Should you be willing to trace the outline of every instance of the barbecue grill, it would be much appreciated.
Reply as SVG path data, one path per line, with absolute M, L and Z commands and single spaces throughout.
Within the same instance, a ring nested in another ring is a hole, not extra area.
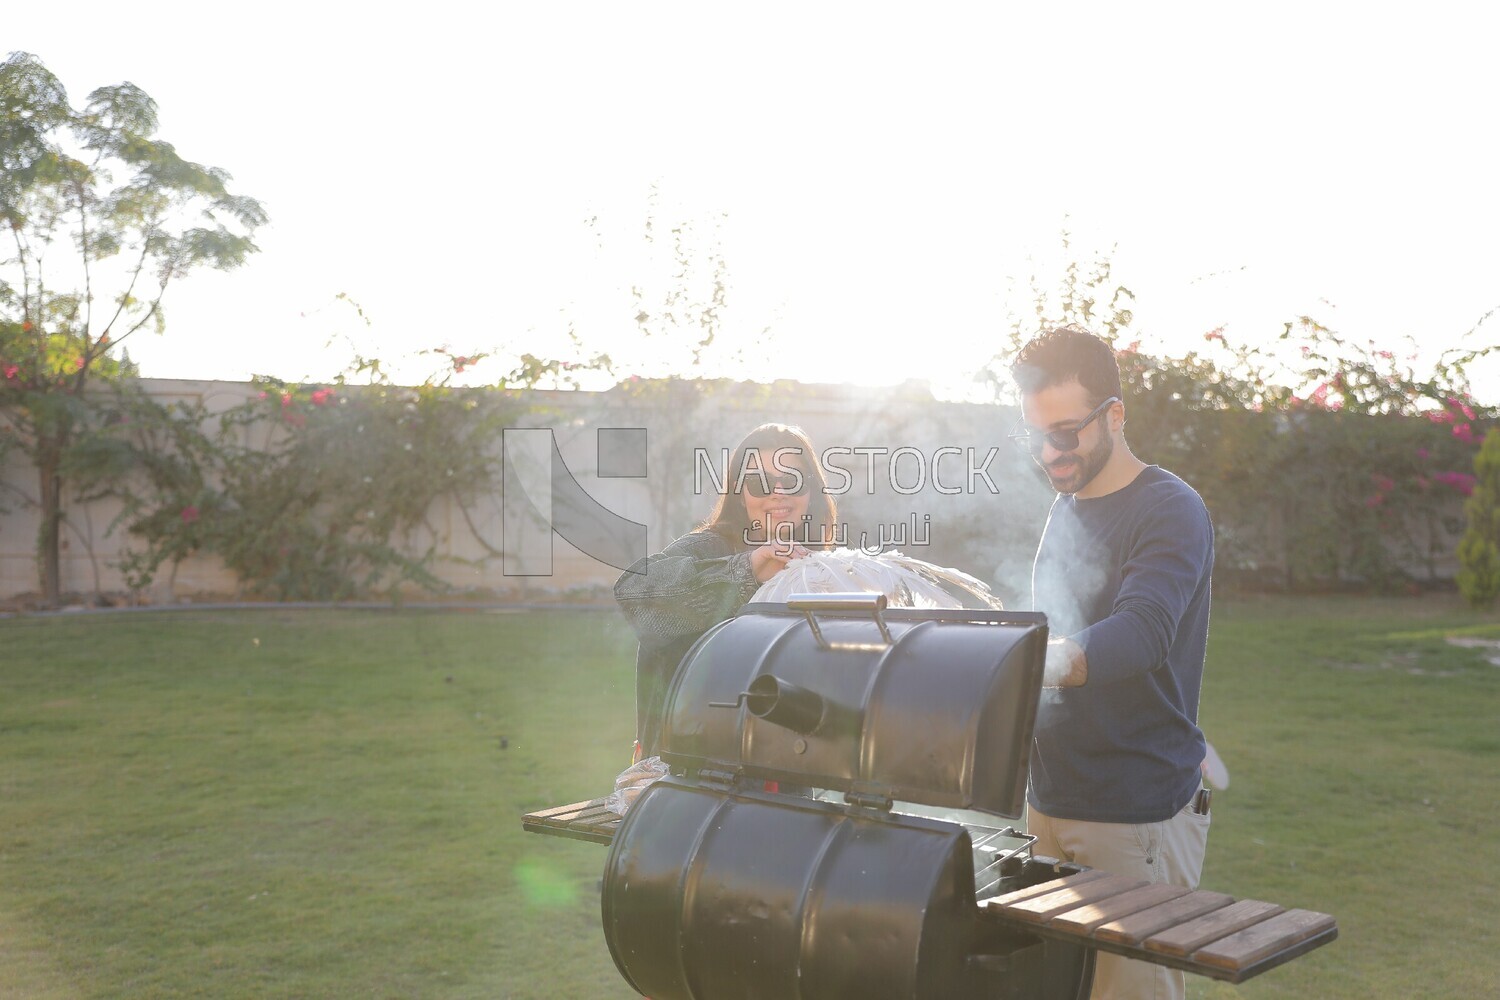
M 684 657 L 668 690 L 660 755 L 673 774 L 646 787 L 621 819 L 598 800 L 528 814 L 526 829 L 609 844 L 601 900 L 605 938 L 618 969 L 633 989 L 656 1000 L 743 998 L 1073 998 L 1086 996 L 1100 949 L 1238 983 L 1327 942 L 1338 933 L 1332 917 L 1219 894 L 1141 882 L 1040 856 L 1011 824 L 1023 810 L 1028 758 L 1048 638 L 1045 615 L 998 611 L 886 609 L 884 595 L 806 595 L 782 604 L 752 604 L 705 634 Z

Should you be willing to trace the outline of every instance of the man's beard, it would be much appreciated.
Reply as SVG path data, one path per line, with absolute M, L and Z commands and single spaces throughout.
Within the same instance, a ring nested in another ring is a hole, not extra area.
M 1044 469 L 1054 490 L 1064 494 L 1075 494 L 1087 486 L 1105 466 L 1112 455 L 1113 441 L 1109 433 L 1102 433 L 1100 443 L 1088 453 L 1071 452 L 1063 461 L 1055 461 Z M 1063 465 L 1061 473 L 1054 472 L 1054 466 Z

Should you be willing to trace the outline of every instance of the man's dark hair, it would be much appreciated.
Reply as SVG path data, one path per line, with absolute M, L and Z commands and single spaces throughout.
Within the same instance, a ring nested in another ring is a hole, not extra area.
M 1022 347 L 1011 367 L 1012 375 L 1023 394 L 1031 394 L 1052 386 L 1076 380 L 1085 388 L 1094 406 L 1111 397 L 1124 398 L 1116 353 L 1107 341 L 1084 329 L 1069 325 L 1047 330 Z

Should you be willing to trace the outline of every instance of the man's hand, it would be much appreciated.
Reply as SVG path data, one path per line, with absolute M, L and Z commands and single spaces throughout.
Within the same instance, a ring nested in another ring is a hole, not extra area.
M 762 545 L 753 550 L 750 555 L 752 571 L 757 581 L 764 583 L 782 569 L 789 560 L 803 557 L 809 554 L 807 549 L 802 545 L 790 542 L 773 541 Z
M 1075 687 L 1084 685 L 1087 679 L 1087 662 L 1084 649 L 1068 637 L 1055 637 L 1048 640 L 1043 679 L 1043 687 Z

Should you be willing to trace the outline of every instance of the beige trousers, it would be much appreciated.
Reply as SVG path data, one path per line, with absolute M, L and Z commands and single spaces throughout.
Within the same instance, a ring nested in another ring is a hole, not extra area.
M 1033 851 L 1117 874 L 1196 889 L 1201 874 L 1211 814 L 1197 815 L 1190 804 L 1168 821 L 1138 825 L 1103 823 L 1053 818 L 1027 806 L 1027 831 L 1038 838 Z M 1186 994 L 1183 972 L 1099 952 L 1091 1000 L 1183 1000 Z

